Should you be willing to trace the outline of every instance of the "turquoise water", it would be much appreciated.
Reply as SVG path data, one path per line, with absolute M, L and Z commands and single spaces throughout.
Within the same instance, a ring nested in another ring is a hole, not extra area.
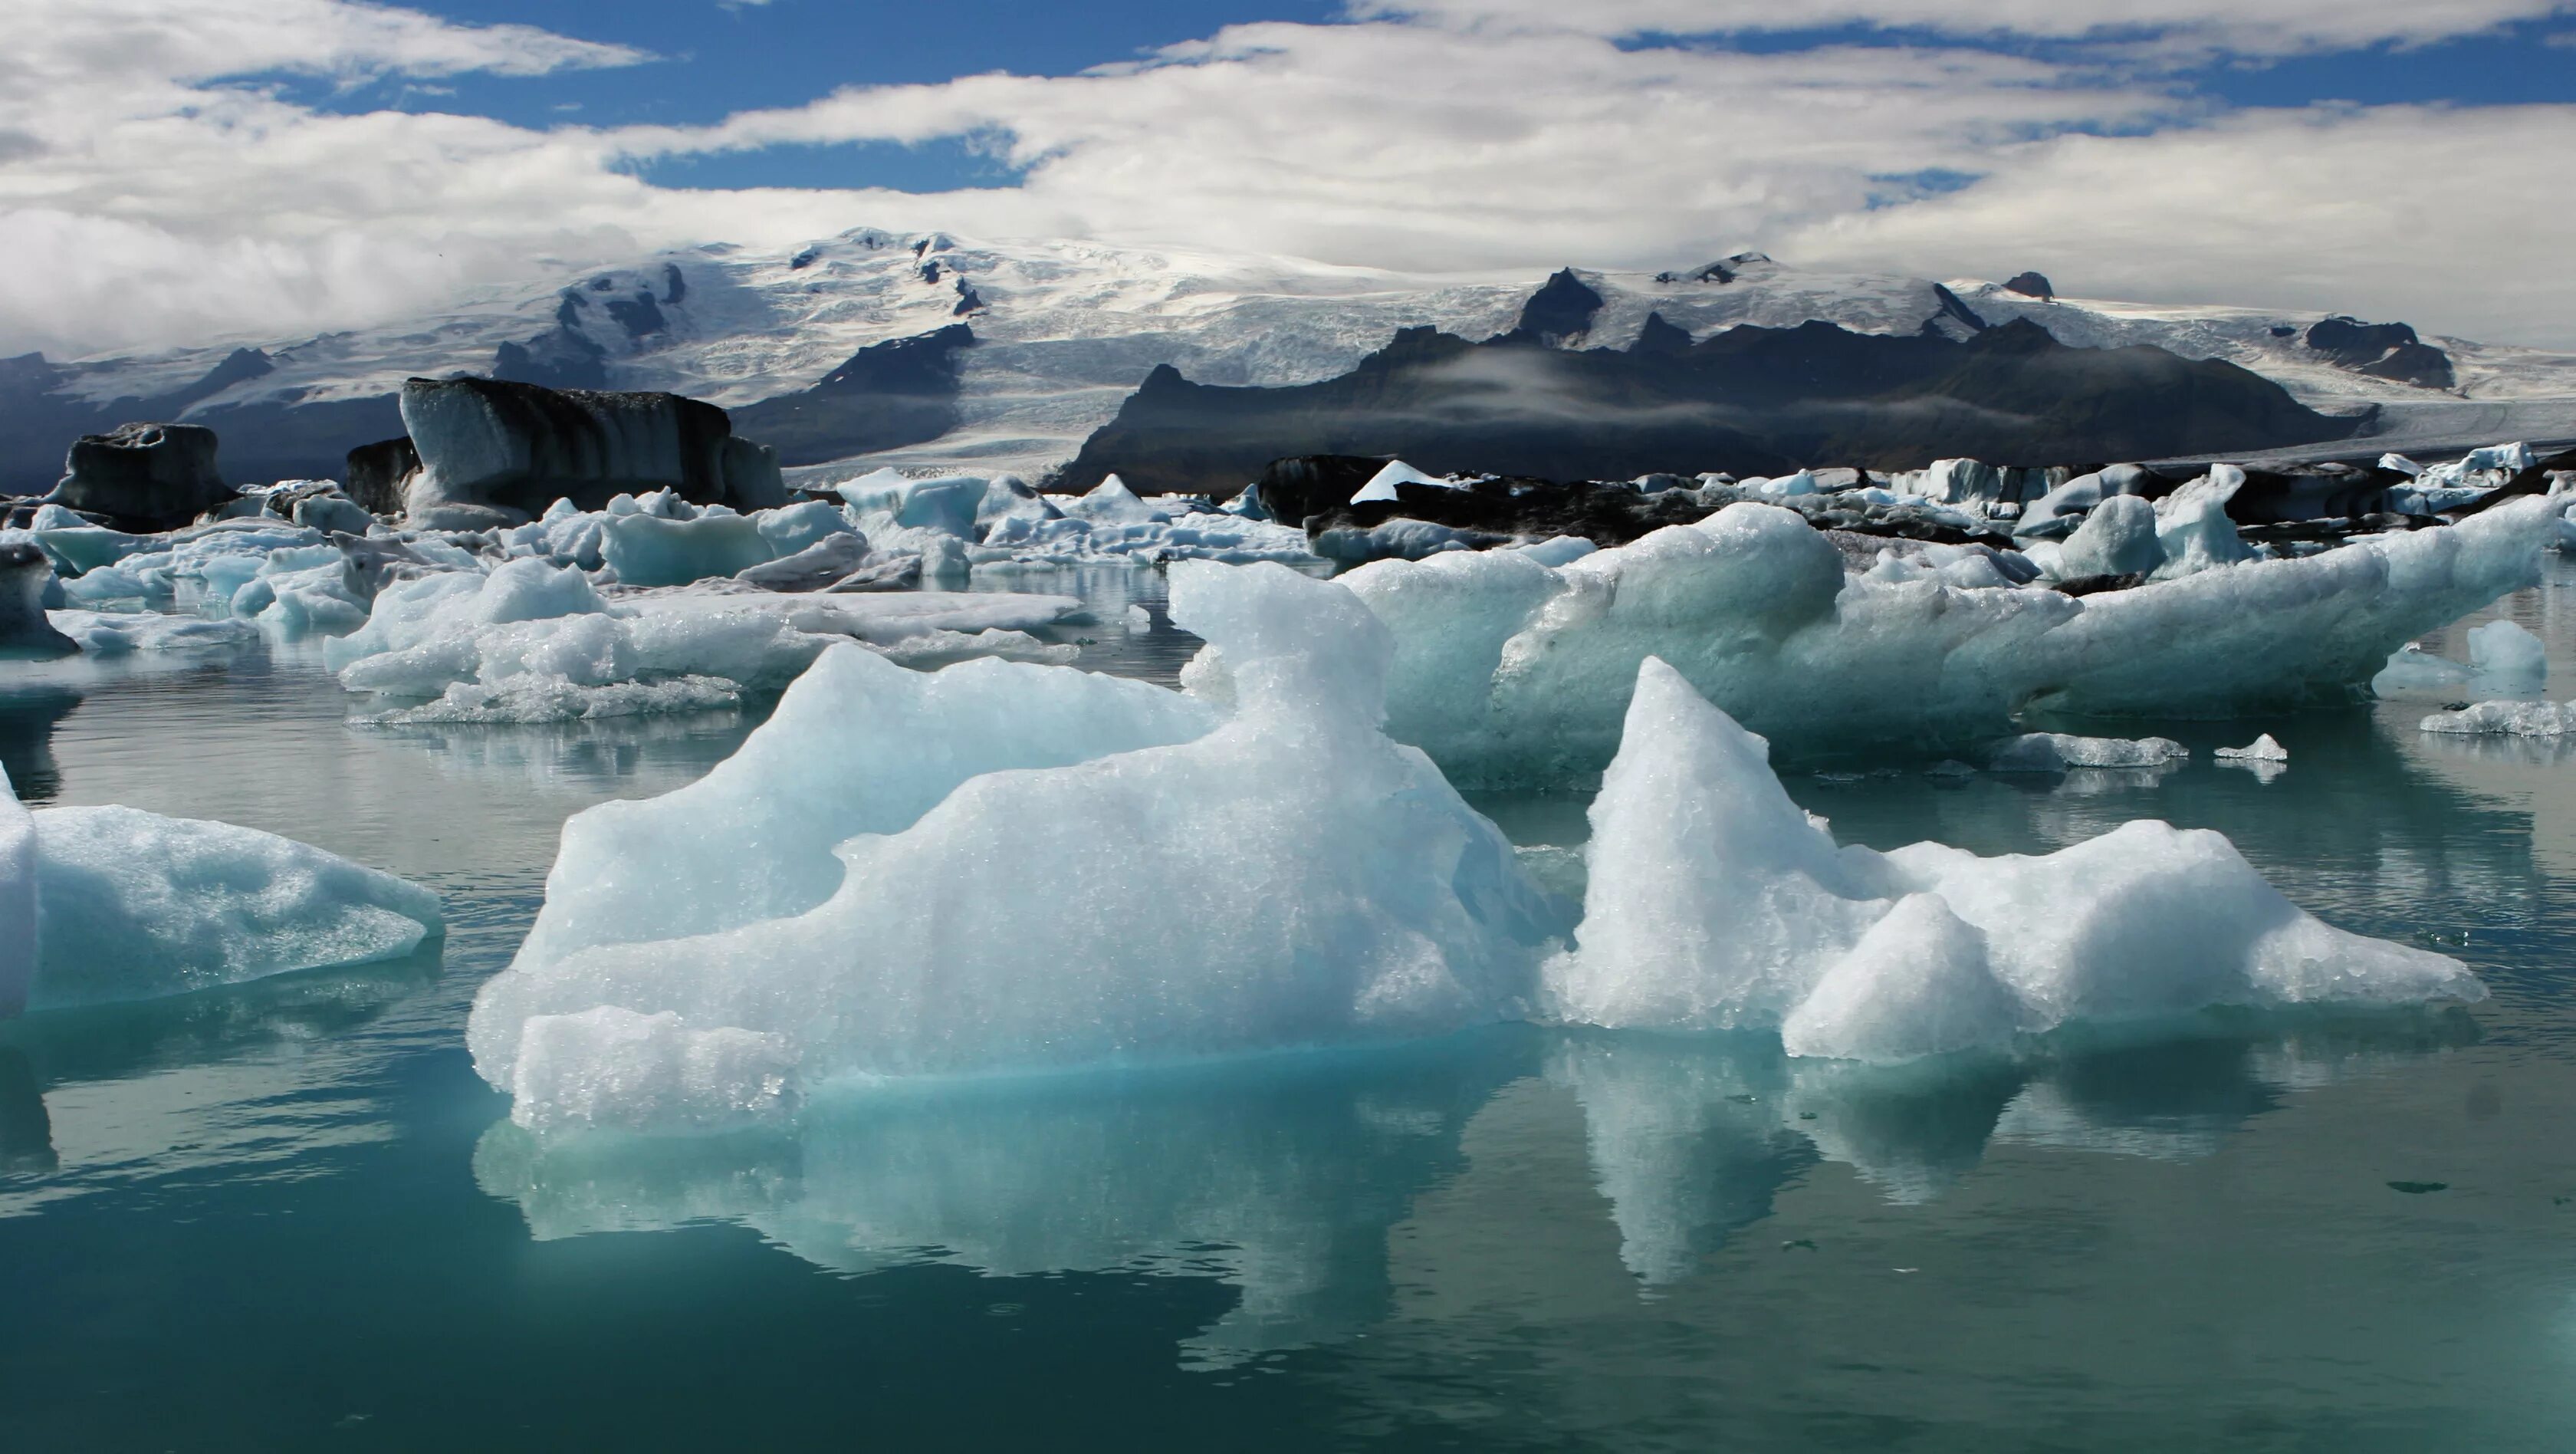
M 2289 895 L 2344 927 L 2440 946 L 2471 961 L 2496 994 L 2474 1009 L 2402 1017 L 2202 1020 L 2180 1039 L 2067 1041 L 2018 1068 L 1877 1074 L 1784 1060 L 1775 1045 L 1500 1030 L 1400 1050 L 1287 1056 L 1181 1071 L 1011 1080 L 828 1099 L 792 1135 L 539 1146 L 515 1130 L 461 1048 L 465 1010 L 529 924 L 561 819 L 602 799 L 665 792 L 722 759 L 750 727 L 737 715 L 545 729 L 360 729 L 311 651 L 283 648 L 200 669 L 102 668 L 0 679 L 0 759 L 28 798 L 220 818 L 292 835 L 436 887 L 453 925 L 443 952 L 423 960 L 0 1026 L 0 1447 L 38 1451 L 701 1448 L 2297 1450 L 2566 1450 L 2576 1434 L 2576 749 L 2424 738 L 2421 701 L 2233 724 L 2131 723 L 2205 748 L 2272 730 L 2294 754 L 2277 780 L 2199 760 L 2170 773 L 1938 785 L 1918 775 L 1789 781 L 1845 837 L 1884 847 L 1929 836 L 1988 852 L 2052 849 L 2140 815 L 2224 830 Z M 2498 607 L 2550 640 L 2556 694 L 2576 689 L 2576 566 L 2554 562 L 2548 584 Z M 1579 843 L 1581 797 L 1484 803 L 1524 843 Z M 1186 641 L 1095 629 L 1092 662 L 1168 680 Z M 2463 622 L 2430 643 L 2464 657 Z

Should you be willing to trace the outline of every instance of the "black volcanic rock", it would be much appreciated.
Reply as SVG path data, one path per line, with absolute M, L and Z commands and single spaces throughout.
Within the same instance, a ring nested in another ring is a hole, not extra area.
M 217 467 L 218 438 L 211 428 L 173 423 L 128 423 L 107 433 L 82 436 L 68 451 L 64 473 L 51 494 L 51 501 L 82 513 L 106 517 L 124 531 L 155 531 L 177 528 L 233 498 L 236 492 L 224 484 Z
M 1650 312 L 1637 337 L 1629 349 L 1633 353 L 1671 356 L 1686 353 L 1693 343 L 1692 335 L 1686 330 L 1667 321 L 1660 312 Z
M 1425 472 L 1573 479 L 1726 471 L 1740 476 L 1784 474 L 1802 466 L 1852 465 L 1877 470 L 1918 468 L 1941 456 L 2042 463 L 2247 451 L 2345 437 L 2357 424 L 2307 410 L 2276 384 L 2226 362 L 2188 360 L 2152 347 L 2069 349 L 2036 325 L 2020 319 L 1964 337 L 1857 334 L 1820 321 L 1789 329 L 1731 327 L 1682 349 L 1557 350 L 1515 333 L 1477 345 L 1427 328 L 1408 329 L 1341 378 L 1279 389 L 1195 385 L 1167 366 L 1156 369 L 1059 477 L 1057 487 L 1085 491 L 1113 471 L 1140 491 L 1231 495 L 1275 460 L 1322 454 L 1402 459 Z
M 1255 481 L 1261 503 L 1273 519 L 1289 525 L 1301 525 L 1308 516 L 1345 503 L 1385 466 L 1387 459 L 1367 456 L 1313 455 L 1275 459 L 1266 466 Z
M 631 299 L 609 299 L 604 306 L 611 318 L 622 327 L 631 339 L 639 339 L 668 331 L 668 322 L 650 290 L 639 290 Z
M 1527 301 L 1510 336 L 1526 337 L 1556 347 L 1585 336 L 1605 301 L 1598 292 L 1581 281 L 1571 269 L 1563 269 L 1554 275 Z
M 399 514 L 404 508 L 403 485 L 407 478 L 421 466 L 420 456 L 407 435 L 360 446 L 349 451 L 345 461 L 344 488 L 350 498 L 368 511 L 381 515 Z
M 2044 275 L 2034 271 L 2024 271 L 2005 281 L 2002 286 L 2005 290 L 2045 301 L 2053 301 L 2054 295 L 2052 284 Z
M 817 463 L 934 440 L 957 424 L 958 354 L 976 341 L 970 325 L 958 322 L 924 335 L 872 345 L 862 349 L 810 389 L 773 398 L 733 411 L 738 428 L 774 444 L 786 465 Z
M 2437 389 L 2446 389 L 2456 386 L 2456 376 L 2452 361 L 2444 350 L 2421 343 L 2397 345 L 2376 362 L 2360 366 L 2356 372 Z
M 1624 484 L 1566 483 L 1530 478 L 1501 478 L 1478 481 L 1460 488 L 1412 484 L 1396 485 L 1396 500 L 1329 504 L 1300 520 L 1311 539 L 1319 540 L 1328 532 L 1363 533 L 1394 520 L 1413 520 L 1473 532 L 1491 540 L 1576 535 L 1606 546 L 1628 543 L 1664 526 L 1695 523 L 1722 507 L 1684 489 L 1645 494 Z
M 2305 340 L 2308 348 L 2327 354 L 2334 362 L 2353 367 L 2376 361 L 2393 348 L 2419 343 L 2417 332 L 2406 323 L 2367 324 L 2349 316 L 2328 316 L 2310 327 Z
M 2422 343 L 2413 327 L 2404 323 L 2370 324 L 2339 314 L 2323 319 L 2309 329 L 2304 340 L 2310 349 L 2326 354 L 2336 364 L 2364 374 L 2443 390 L 2456 384 L 2454 365 L 2444 350 Z
M 1939 310 L 1923 323 L 1920 330 L 1924 335 L 1959 340 L 1984 331 L 1990 325 L 1945 286 L 1935 283 L 1933 289 Z

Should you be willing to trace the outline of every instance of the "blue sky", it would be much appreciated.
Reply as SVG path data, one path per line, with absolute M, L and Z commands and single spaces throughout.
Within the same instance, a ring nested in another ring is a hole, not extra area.
M 467 75 L 424 81 L 393 77 L 350 88 L 290 75 L 261 78 L 320 110 L 464 111 L 527 126 L 709 125 L 740 111 L 804 104 L 847 86 L 933 83 L 992 71 L 1064 77 L 1256 20 L 1327 24 L 1341 19 L 1341 0 L 1120 0 L 1078 6 L 1017 0 L 946 0 L 935 6 L 807 0 L 728 5 L 712 0 L 427 0 L 415 8 L 467 25 L 518 22 L 586 40 L 623 44 L 658 57 L 640 67 L 569 70 L 531 77 Z M 2576 18 L 2512 23 L 2493 32 L 2414 46 L 2389 42 L 2285 56 L 2220 55 L 2160 72 L 2156 83 L 2224 107 L 2294 107 L 2326 102 L 2479 105 L 2576 102 L 2576 49 L 2547 43 L 2554 34 L 2576 43 Z M 872 141 L 806 145 L 647 160 L 638 171 L 656 184 L 675 187 L 889 187 L 913 192 L 1011 184 L 1021 174 L 974 144 L 951 139 L 914 146 Z M 1622 39 L 1631 48 L 1678 46 L 1779 54 L 1832 46 L 1945 47 L 2084 64 L 2100 50 L 2088 41 L 1956 37 L 1917 27 L 1851 26 L 1680 38 L 1654 32 Z

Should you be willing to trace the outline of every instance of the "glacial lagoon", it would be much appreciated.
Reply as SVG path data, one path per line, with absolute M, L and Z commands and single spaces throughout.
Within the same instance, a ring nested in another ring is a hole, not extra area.
M 2421 734 L 2438 696 L 2249 720 L 2032 723 L 2179 740 L 2194 756 L 2167 768 L 1936 779 L 1914 757 L 1782 763 L 1791 793 L 1847 841 L 1884 849 L 1929 837 L 1986 854 L 2051 851 L 2144 816 L 2223 831 L 2288 897 L 2339 927 L 2460 956 L 2493 991 L 2484 1004 L 2405 1014 L 2209 1015 L 2152 1033 L 2062 1032 L 2029 1056 L 1884 1068 L 1785 1058 L 1775 1037 L 1687 1037 L 1502 1027 L 1411 1045 L 1269 1055 L 1172 1068 L 832 1087 L 789 1126 L 710 1137 L 537 1139 L 465 1055 L 467 1007 L 528 931 L 567 815 L 689 783 L 741 744 L 759 709 L 532 727 L 362 727 L 313 646 L 273 642 L 193 665 L 135 658 L 14 673 L 0 684 L 0 763 L 31 805 L 120 804 L 277 831 L 436 889 L 446 904 L 445 944 L 407 960 L 0 1024 L 0 1256 L 12 1293 L 0 1377 L 14 1447 L 106 1450 L 653 1447 L 1156 1448 L 2565 1449 L 2576 1425 L 2576 742 Z M 1095 608 L 1083 665 L 1171 682 L 1192 645 L 1166 621 L 1150 571 L 1068 578 Z M 2576 561 L 2551 556 L 2544 582 L 2425 641 L 2462 660 L 2469 626 L 2508 616 L 2546 641 L 2555 696 L 2576 682 Z M 1586 795 L 1474 798 L 1520 845 L 1580 846 Z M 2261 731 L 2292 750 L 2278 774 L 2211 760 Z

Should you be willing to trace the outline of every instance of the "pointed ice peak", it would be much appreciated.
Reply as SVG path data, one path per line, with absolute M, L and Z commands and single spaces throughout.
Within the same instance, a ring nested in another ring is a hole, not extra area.
M 1449 488 L 1455 487 L 1450 481 L 1432 477 L 1400 460 L 1393 460 L 1376 473 L 1350 500 L 1351 505 L 1379 501 L 1393 502 L 1399 498 L 1397 486 L 1404 484 L 1418 484 Z

